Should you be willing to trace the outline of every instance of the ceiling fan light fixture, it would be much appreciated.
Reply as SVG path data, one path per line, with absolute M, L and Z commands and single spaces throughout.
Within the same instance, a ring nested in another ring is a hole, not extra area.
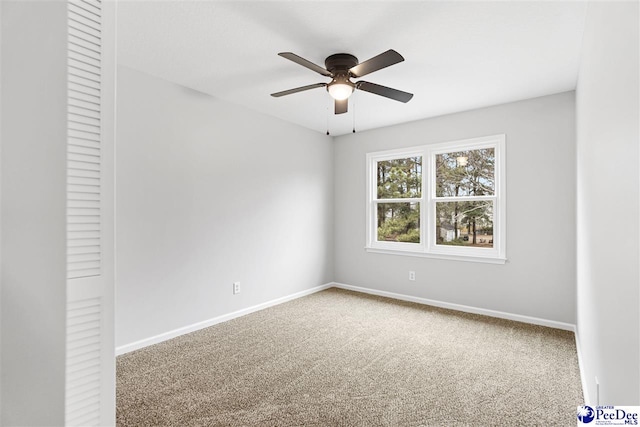
M 337 75 L 327 86 L 327 90 L 332 98 L 339 101 L 344 100 L 350 97 L 354 90 L 355 86 L 352 82 L 350 82 L 347 76 L 341 75 Z
M 337 83 L 328 86 L 328 91 L 331 96 L 336 100 L 344 100 L 348 98 L 352 94 L 354 90 L 353 86 L 347 84 L 341 83 Z

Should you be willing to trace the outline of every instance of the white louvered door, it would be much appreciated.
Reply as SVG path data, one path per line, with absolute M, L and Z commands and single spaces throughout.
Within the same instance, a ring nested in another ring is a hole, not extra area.
M 67 179 L 67 322 L 66 403 L 65 424 L 69 426 L 115 425 L 115 362 L 113 328 L 114 263 L 113 258 L 113 167 L 114 91 L 115 3 L 92 0 L 68 0 Z

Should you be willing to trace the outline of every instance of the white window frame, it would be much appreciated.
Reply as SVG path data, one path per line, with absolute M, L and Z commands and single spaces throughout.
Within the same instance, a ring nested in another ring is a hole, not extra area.
M 502 264 L 506 262 L 506 235 L 505 144 L 506 138 L 504 134 L 405 148 L 366 153 L 367 174 L 366 251 L 371 252 L 399 255 Z M 422 193 L 420 198 L 407 198 L 400 201 L 418 203 L 420 207 L 420 243 L 390 242 L 377 240 L 377 204 L 393 201 L 397 202 L 400 199 L 377 199 L 377 162 L 417 156 L 422 156 Z M 438 154 L 460 151 L 481 149 L 493 147 L 495 156 L 495 194 L 491 196 L 436 197 L 435 160 Z M 493 218 L 493 248 L 486 248 L 438 245 L 435 234 L 435 214 L 436 202 L 461 201 L 467 200 L 490 200 L 494 201 Z
M 424 252 L 426 247 L 424 236 L 424 226 L 425 194 L 427 191 L 425 184 L 425 163 L 424 150 L 420 147 L 412 147 L 414 148 L 391 150 L 367 154 L 367 163 L 369 167 L 367 183 L 368 193 L 368 211 L 367 215 L 368 231 L 368 248 L 396 251 L 417 252 Z M 377 162 L 418 156 L 422 156 L 422 186 L 421 193 L 422 197 L 418 198 L 388 199 L 377 199 Z M 377 203 L 395 203 L 411 203 L 415 202 L 419 203 L 420 209 L 420 243 L 394 242 L 377 241 Z

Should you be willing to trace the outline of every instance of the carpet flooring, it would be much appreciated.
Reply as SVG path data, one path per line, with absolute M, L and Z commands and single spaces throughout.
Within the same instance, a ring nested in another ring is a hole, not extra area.
M 117 426 L 499 426 L 576 426 L 576 406 L 583 403 L 574 336 L 571 332 L 453 311 L 332 288 L 124 355 L 117 357 Z

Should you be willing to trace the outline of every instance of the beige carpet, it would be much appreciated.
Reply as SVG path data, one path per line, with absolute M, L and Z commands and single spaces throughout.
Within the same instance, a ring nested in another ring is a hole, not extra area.
M 121 426 L 445 426 L 463 425 L 484 426 L 576 426 L 576 406 L 583 402 L 573 333 L 548 328 L 457 312 L 336 289 L 330 289 L 118 357 L 117 362 L 117 424 Z

